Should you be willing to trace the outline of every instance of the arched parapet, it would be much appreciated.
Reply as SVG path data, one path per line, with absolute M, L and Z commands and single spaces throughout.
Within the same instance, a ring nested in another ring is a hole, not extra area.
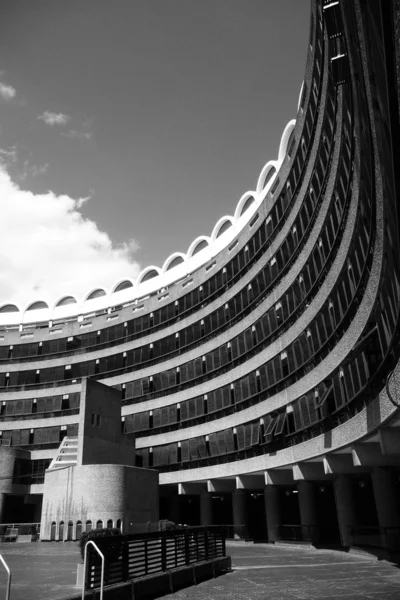
M 196 238 L 189 247 L 187 254 L 187 258 L 190 259 L 201 252 L 202 252 L 211 244 L 211 240 L 210 237 L 202 235 Z
M 212 250 L 211 237 L 202 235 L 198 237 L 193 241 L 188 250 L 187 256 L 188 262 L 188 271 L 191 272 L 207 262 L 212 256 Z
M 136 289 L 135 284 L 133 280 L 129 278 L 123 278 L 125 279 L 120 279 L 116 282 L 115 282 L 111 288 L 109 302 L 110 306 L 123 303 L 133 299 L 136 295 Z
M 305 91 L 306 89 L 303 81 L 301 85 L 298 101 L 297 108 L 297 113 L 302 108 L 303 100 L 303 92 L 305 96 Z
M 89 312 L 98 310 L 106 308 L 108 305 L 108 291 L 104 288 L 94 288 L 87 294 L 83 302 L 82 307 L 83 312 Z
M 21 312 L 18 306 L 10 303 L 5 303 L 0 308 L 0 325 L 15 325 L 21 323 Z
M 289 140 L 296 123 L 296 119 L 292 119 L 286 126 L 282 135 L 279 148 L 278 157 L 278 163 L 282 163 L 287 153 L 288 145 Z
M 211 239 L 212 243 L 219 238 L 225 234 L 230 230 L 232 231 L 234 227 L 235 222 L 234 217 L 229 216 L 225 216 L 220 218 L 214 227 L 211 235 Z
M 259 197 L 256 191 L 248 191 L 241 197 L 237 205 L 234 216 L 235 222 L 239 221 L 239 220 L 246 216 L 246 220 L 252 215 L 259 202 Z
M 145 283 L 161 275 L 161 269 L 153 265 L 148 267 L 147 267 L 140 272 L 135 283 L 137 284 L 135 285 L 140 285 Z
M 133 291 L 132 289 L 134 286 L 134 282 L 130 279 L 125 278 L 118 281 L 112 286 L 111 290 L 111 294 L 113 294 L 121 292 L 126 290 L 127 289 L 131 289 L 131 293 Z
M 79 314 L 81 308 L 81 304 L 75 296 L 69 295 L 64 295 L 55 302 L 53 307 L 52 314 L 52 319 L 60 319 L 75 314 Z
M 278 161 L 272 160 L 266 163 L 262 170 L 258 179 L 257 186 L 257 193 L 262 194 L 263 198 L 269 190 L 272 184 L 276 177 L 279 167 Z
M 175 252 L 168 257 L 165 261 L 161 270 L 163 274 L 167 272 L 178 268 L 182 268 L 182 266 L 186 264 L 186 254 L 179 252 Z
M 163 286 L 169 285 L 178 279 L 180 279 L 185 276 L 188 272 L 187 258 L 185 254 L 180 252 L 175 252 L 168 257 L 164 264 L 162 268 L 162 274 Z
M 161 268 L 152 265 L 147 267 L 140 272 L 136 280 L 136 296 L 141 297 L 145 296 L 161 288 L 162 286 L 162 277 Z
M 22 323 L 27 323 L 44 322 L 50 320 L 51 316 L 51 310 L 48 302 L 41 299 L 29 303 L 26 307 L 23 313 Z

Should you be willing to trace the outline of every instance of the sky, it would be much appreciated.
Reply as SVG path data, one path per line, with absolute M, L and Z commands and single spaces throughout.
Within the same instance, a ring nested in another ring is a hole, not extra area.
M 53 302 L 68 293 L 82 297 L 96 286 L 110 288 L 119 278 L 133 278 L 147 265 L 161 266 L 173 251 L 185 252 L 198 235 L 209 235 L 220 216 L 233 214 L 238 200 L 246 191 L 254 189 L 263 164 L 277 157 L 280 138 L 287 122 L 296 116 L 297 103 L 306 62 L 310 6 L 308 0 L 99 0 L 1 0 L 0 9 L 0 199 L 1 212 L 0 259 L 0 306 L 12 300 L 22 307 L 39 298 Z

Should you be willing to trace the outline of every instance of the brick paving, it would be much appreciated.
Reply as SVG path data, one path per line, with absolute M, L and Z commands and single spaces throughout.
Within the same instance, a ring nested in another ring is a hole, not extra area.
M 311 548 L 228 542 L 227 549 L 232 558 L 233 571 L 214 580 L 207 581 L 164 597 L 165 600 L 308 600 L 313 599 L 344 600 L 400 600 L 400 569 L 391 563 L 366 556 L 335 551 L 315 550 Z M 80 591 L 75 587 L 76 567 L 80 557 L 76 543 L 38 543 L 22 544 L 8 543 L 0 545 L 0 551 L 12 570 L 13 580 L 11 600 L 59 600 Z M 5 571 L 0 573 L 0 598 L 4 597 Z

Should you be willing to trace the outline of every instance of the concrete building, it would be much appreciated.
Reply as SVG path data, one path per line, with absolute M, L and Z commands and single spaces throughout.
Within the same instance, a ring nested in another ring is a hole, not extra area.
M 284 129 L 277 158 L 266 163 L 253 189 L 242 196 L 233 215 L 220 219 L 209 236 L 198 236 L 185 254 L 174 253 L 161 268 L 147 267 L 136 280 L 119 281 L 109 290 L 93 289 L 83 298 L 63 297 L 53 307 L 43 299 L 34 299 L 25 309 L 10 305 L 0 307 L 1 466 L 1 521 L 38 521 L 44 487 L 59 474 L 43 474 L 59 451 L 64 437 L 86 436 L 79 416 L 82 382 L 87 376 L 119 391 L 122 399 L 122 431 L 136 436 L 136 466 L 159 471 L 160 516 L 191 524 L 225 523 L 233 526 L 237 536 L 308 539 L 314 542 L 393 547 L 399 540 L 400 467 L 399 262 L 399 159 L 400 153 L 398 75 L 398 3 L 390 1 L 312 0 L 307 64 L 296 117 Z M 98 400 L 99 415 L 105 402 Z

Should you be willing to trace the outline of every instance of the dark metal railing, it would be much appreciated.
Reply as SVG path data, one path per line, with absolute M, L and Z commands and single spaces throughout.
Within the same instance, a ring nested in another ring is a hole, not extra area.
M 351 527 L 349 525 L 349 530 L 351 538 L 351 545 L 356 546 L 369 548 L 392 549 L 396 549 L 400 548 L 400 527 L 384 527 L 360 525 Z
M 169 531 L 116 536 L 96 539 L 96 543 L 105 557 L 105 585 L 111 585 L 149 575 L 153 575 L 181 567 L 226 556 L 225 535 L 224 527 L 201 527 L 180 529 Z M 101 561 L 94 551 L 90 547 L 87 560 L 88 564 L 85 585 L 86 589 L 93 589 L 100 586 L 101 572 Z

